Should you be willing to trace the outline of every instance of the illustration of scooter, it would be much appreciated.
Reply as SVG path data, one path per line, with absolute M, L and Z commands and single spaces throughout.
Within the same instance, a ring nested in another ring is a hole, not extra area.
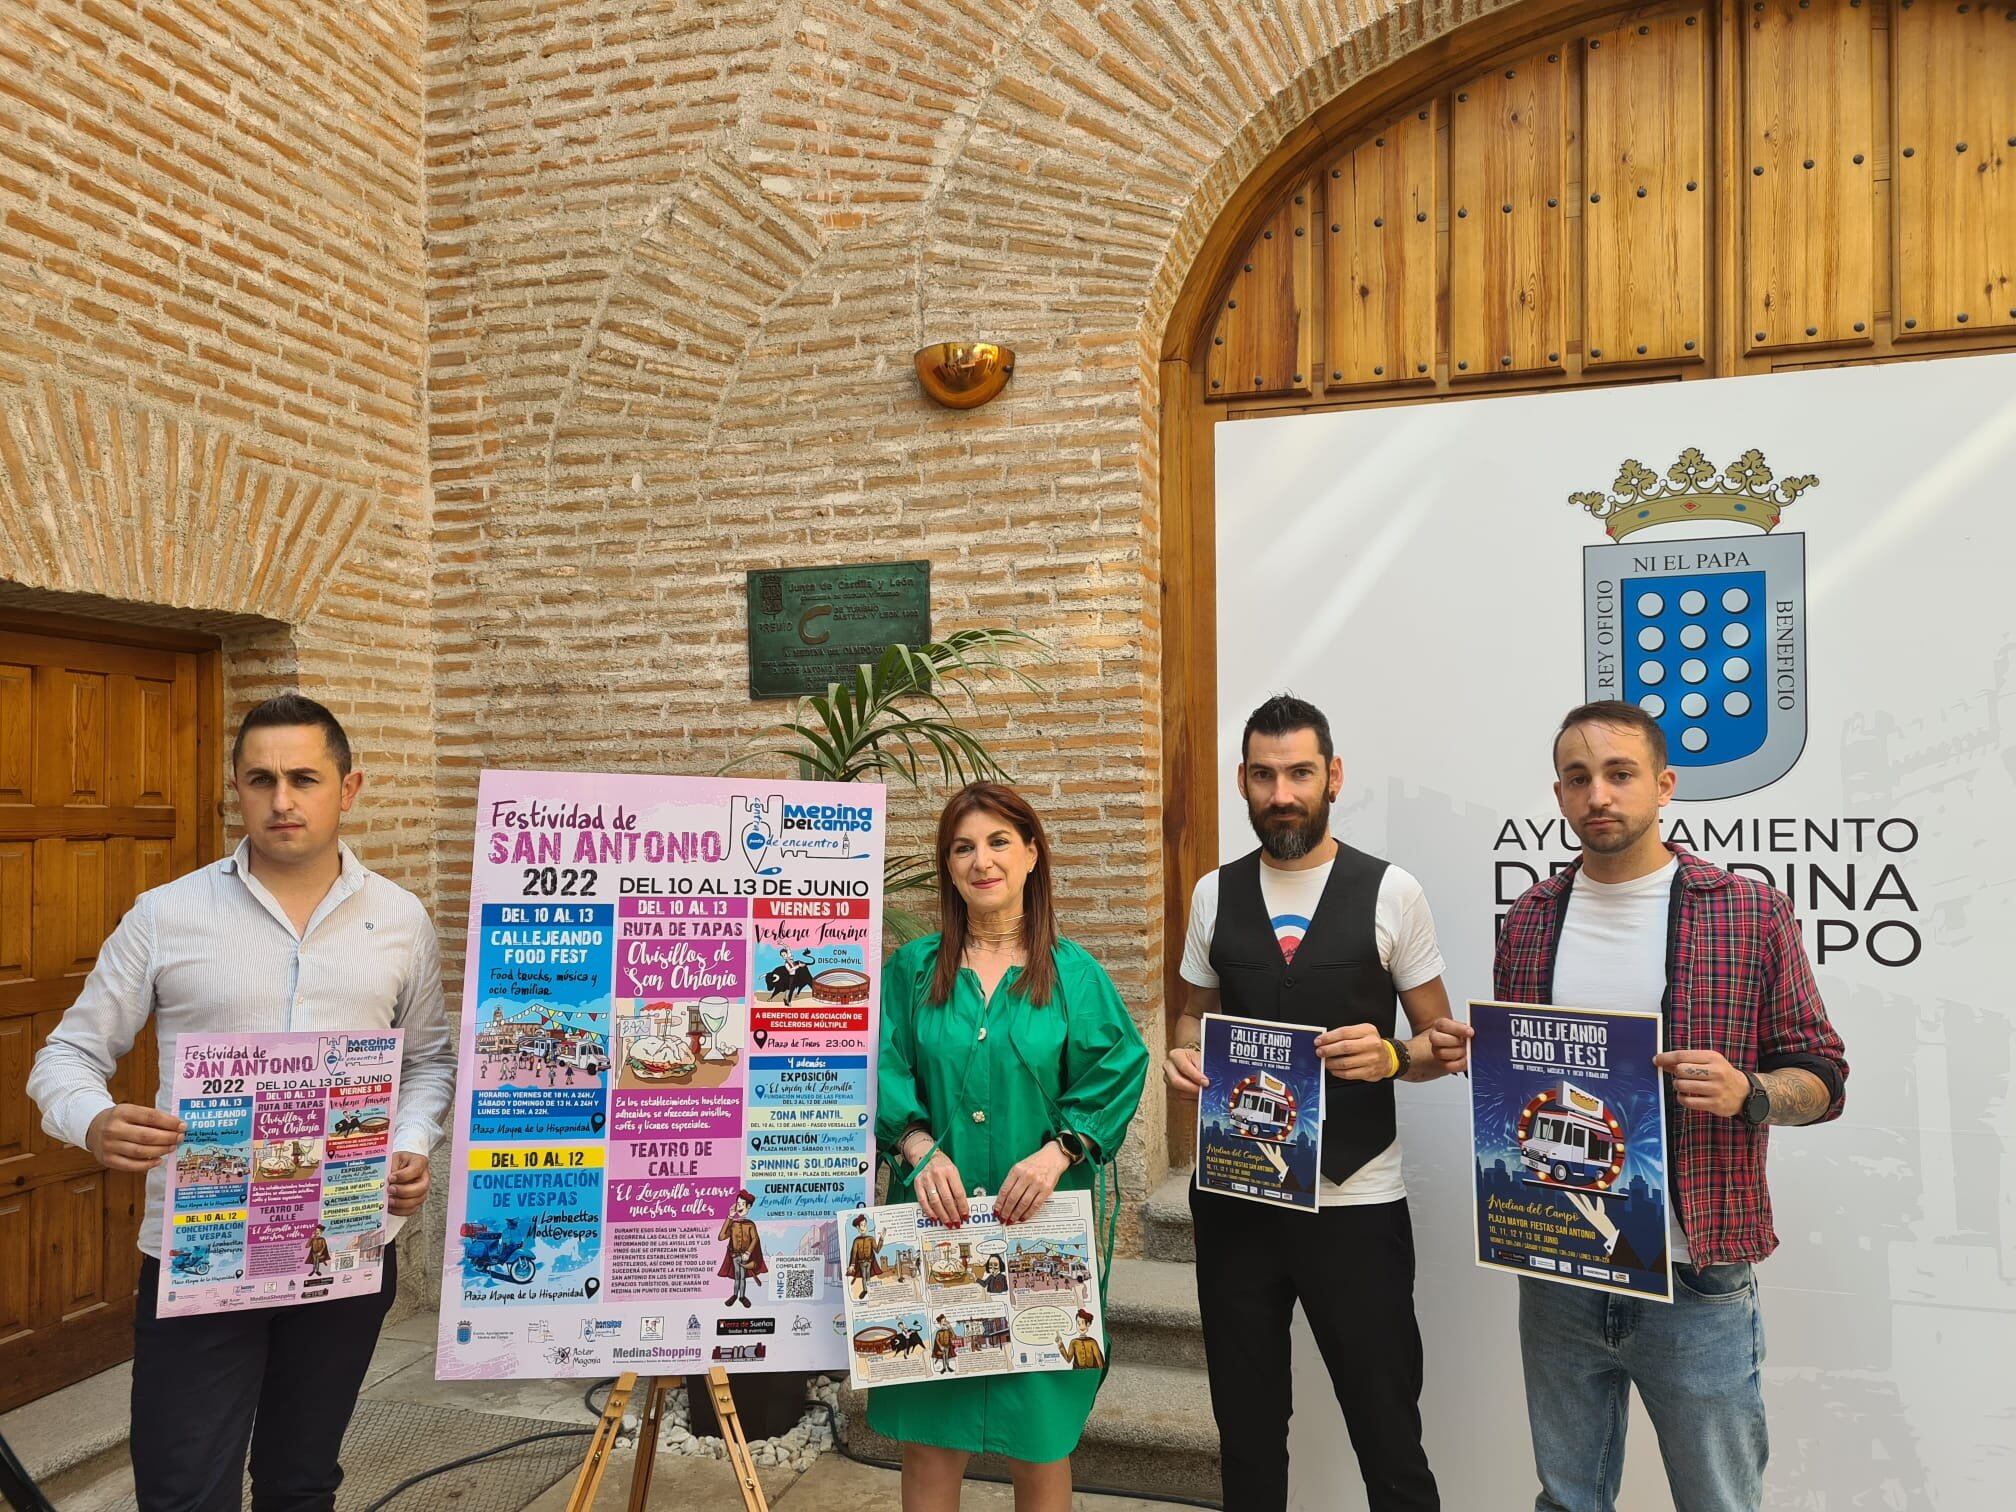
M 210 1248 L 206 1245 L 197 1245 L 185 1250 L 178 1250 L 173 1253 L 171 1261 L 171 1273 L 178 1276 L 207 1276 L 211 1269 Z
M 461 1225 L 460 1234 L 464 1242 L 464 1260 L 483 1274 L 525 1286 L 535 1279 L 538 1267 L 533 1254 L 533 1245 L 538 1233 L 538 1218 L 520 1233 L 518 1218 L 507 1219 L 501 1232 L 479 1221 L 466 1221 Z

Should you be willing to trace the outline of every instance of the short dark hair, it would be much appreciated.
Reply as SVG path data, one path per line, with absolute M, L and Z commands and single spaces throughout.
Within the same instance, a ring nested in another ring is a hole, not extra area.
M 1638 705 L 1618 700 L 1598 700 L 1579 705 L 1568 712 L 1555 733 L 1551 750 L 1553 765 L 1559 771 L 1558 746 L 1560 737 L 1573 728 L 1592 723 L 1634 730 L 1643 736 L 1650 750 L 1653 773 L 1665 769 L 1667 762 L 1667 743 L 1664 731 L 1653 717 Z
M 232 771 L 237 771 L 247 734 L 255 729 L 275 727 L 316 726 L 322 730 L 327 747 L 341 775 L 348 776 L 353 764 L 351 747 L 343 727 L 330 710 L 322 704 L 299 693 L 286 693 L 263 701 L 248 713 L 239 727 L 232 750 Z
M 1249 715 L 1242 734 L 1241 761 L 1246 760 L 1252 735 L 1281 736 L 1303 729 L 1312 729 L 1316 734 L 1323 759 L 1328 762 L 1335 754 L 1329 722 L 1323 713 L 1312 704 L 1289 694 L 1281 694 L 1268 699 Z

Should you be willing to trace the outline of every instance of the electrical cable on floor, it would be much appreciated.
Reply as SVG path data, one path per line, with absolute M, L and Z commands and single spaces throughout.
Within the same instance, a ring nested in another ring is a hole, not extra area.
M 595 1427 L 556 1430 L 525 1436 L 422 1471 L 403 1480 L 367 1508 L 365 1512 L 379 1512 L 407 1491 L 433 1478 L 538 1442 L 593 1435 Z M 583 1394 L 582 1405 L 598 1422 L 604 1409 L 593 1400 L 597 1392 L 614 1386 L 616 1377 L 590 1382 Z

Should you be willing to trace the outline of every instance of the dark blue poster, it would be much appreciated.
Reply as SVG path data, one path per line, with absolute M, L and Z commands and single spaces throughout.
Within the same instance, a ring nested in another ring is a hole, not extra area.
M 1659 1015 L 1472 1001 L 1470 1006 L 1473 1145 L 1475 1154 L 1477 1260 L 1480 1265 L 1543 1279 L 1670 1301 L 1664 1094 L 1654 1059 L 1660 1048 Z
M 1324 1072 L 1314 1044 L 1321 1028 L 1207 1014 L 1202 1021 L 1201 1062 L 1208 1086 L 1200 1098 L 1195 1179 L 1200 1190 L 1314 1212 L 1318 1204 L 1319 1143 L 1323 1114 Z

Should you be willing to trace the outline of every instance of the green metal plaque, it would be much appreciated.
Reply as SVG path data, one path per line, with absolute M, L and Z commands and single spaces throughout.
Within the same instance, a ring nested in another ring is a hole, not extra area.
M 891 643 L 919 645 L 931 640 L 929 561 L 749 571 L 747 577 L 749 687 L 752 699 L 782 698 L 824 691 L 831 682 L 851 677 L 859 663 L 877 661 Z

